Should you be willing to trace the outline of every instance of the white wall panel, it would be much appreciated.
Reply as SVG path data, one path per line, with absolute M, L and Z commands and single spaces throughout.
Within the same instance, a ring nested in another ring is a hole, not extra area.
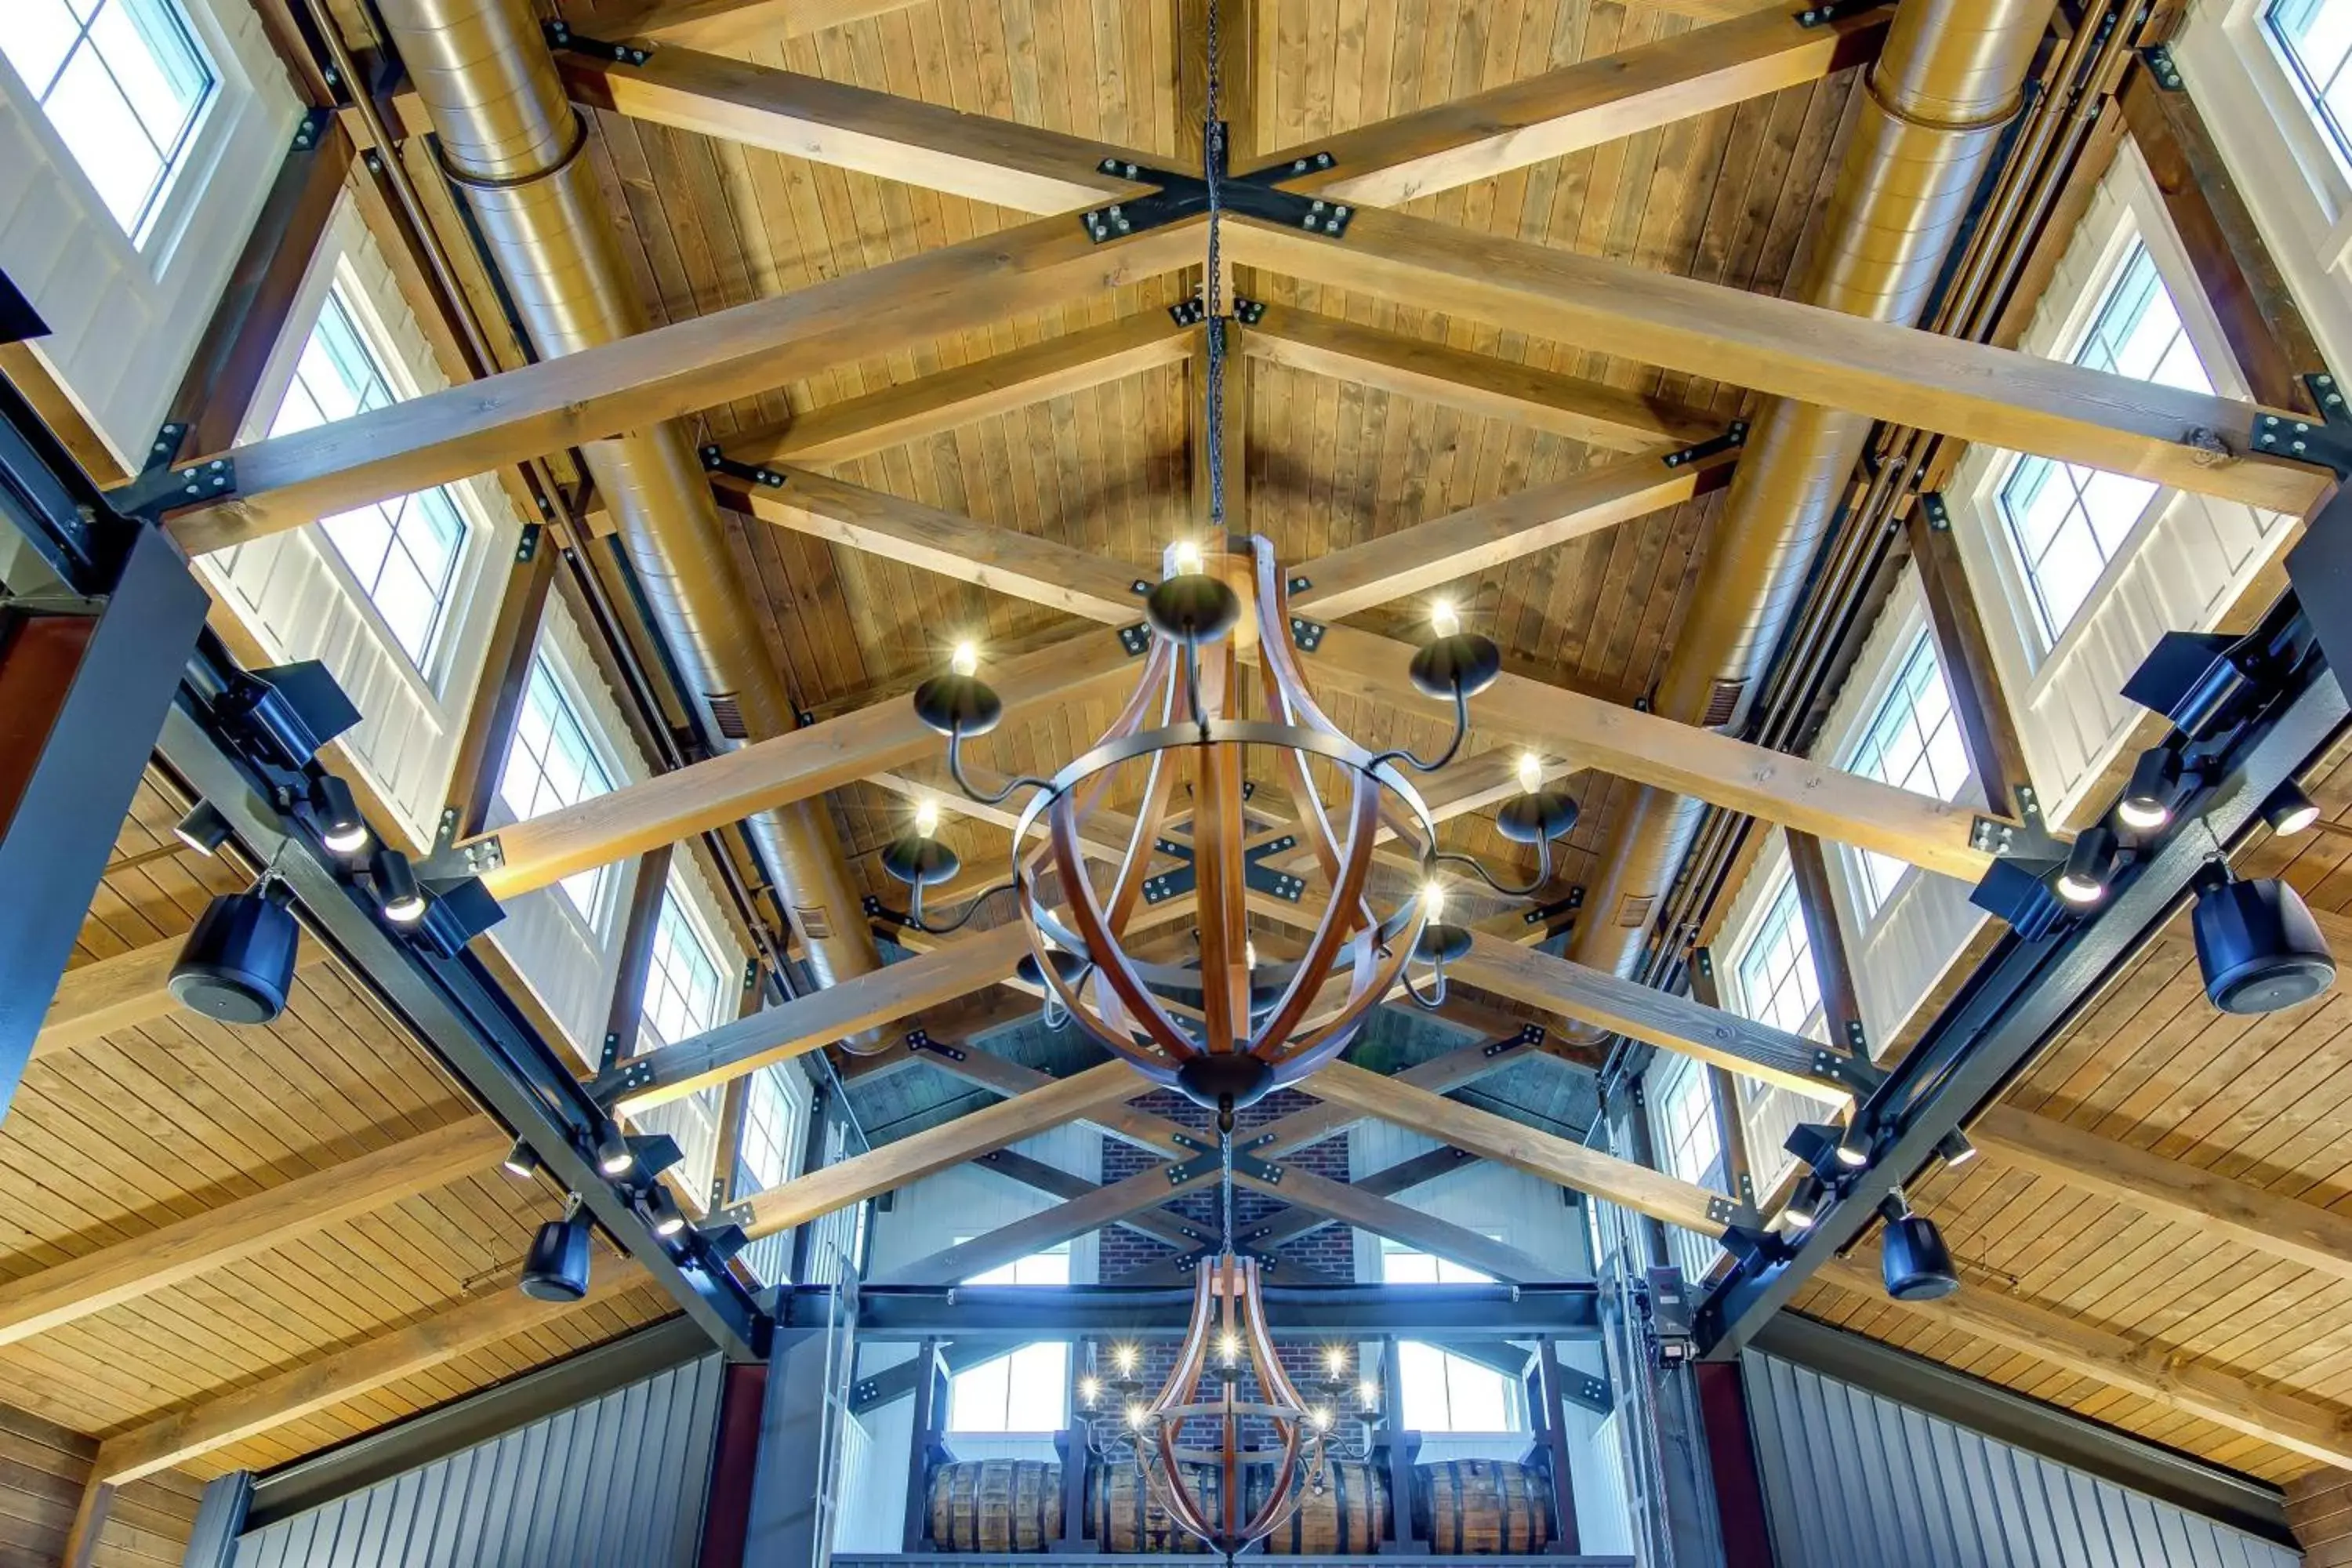
M 1555 1184 L 1489 1161 L 1477 1161 L 1397 1194 L 1392 1201 L 1500 1240 L 1551 1266 L 1558 1279 L 1590 1278 L 1583 1217 Z M 1435 1141 L 1383 1121 L 1359 1122 L 1349 1133 L 1350 1179 L 1357 1180 L 1443 1146 Z M 1358 1279 L 1378 1280 L 1378 1240 L 1358 1233 L 1356 1253 Z

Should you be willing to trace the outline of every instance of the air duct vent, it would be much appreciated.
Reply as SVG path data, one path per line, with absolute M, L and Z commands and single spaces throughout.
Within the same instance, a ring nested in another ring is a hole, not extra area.
M 1729 723 L 1738 710 L 1748 681 L 1744 677 L 1737 679 L 1717 679 L 1714 684 L 1707 704 L 1700 720 L 1701 728 L 1716 729 Z
M 730 741 L 744 741 L 750 739 L 742 717 L 739 699 L 734 693 L 708 695 L 706 699 L 720 737 Z
M 1615 924 L 1622 929 L 1638 929 L 1645 927 L 1651 919 L 1655 900 L 1654 894 L 1630 895 L 1621 901 Z
M 828 917 L 823 906 L 806 905 L 795 905 L 793 909 L 794 919 L 805 939 L 814 942 L 829 940 L 833 934 Z

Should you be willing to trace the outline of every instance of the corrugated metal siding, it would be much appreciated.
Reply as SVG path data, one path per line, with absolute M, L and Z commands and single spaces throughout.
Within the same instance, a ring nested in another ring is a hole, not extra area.
M 238 1543 L 234 1568 L 691 1568 L 698 1554 L 722 1381 L 720 1362 L 712 1357 L 664 1373 L 245 1537 Z
M 2276 1545 L 1785 1362 L 1750 1352 L 1743 1369 L 1776 1556 L 1784 1568 L 2298 1568 L 2298 1555 Z

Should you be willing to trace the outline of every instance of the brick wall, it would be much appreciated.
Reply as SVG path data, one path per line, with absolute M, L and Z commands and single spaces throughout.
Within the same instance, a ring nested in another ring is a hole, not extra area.
M 1354 1235 L 1349 1227 L 1332 1224 L 1278 1248 L 1269 1279 L 1280 1281 L 1285 1264 L 1350 1279 L 1354 1276 Z M 1171 1247 L 1129 1230 L 1113 1227 L 1100 1234 L 1099 1279 L 1115 1284 L 1124 1273 L 1174 1257 Z M 1133 1102 L 1140 1108 L 1199 1131 L 1204 1140 L 1214 1141 L 1214 1115 L 1173 1091 L 1162 1089 Z M 1286 1162 L 1343 1184 L 1349 1179 L 1349 1138 L 1343 1132 L 1284 1158 Z M 1237 1131 L 1241 1135 L 1319 1103 L 1296 1089 L 1282 1089 L 1236 1114 Z M 1118 1139 L 1104 1139 L 1101 1180 L 1111 1184 L 1168 1161 Z M 1170 1207 L 1214 1236 L 1220 1202 L 1214 1189 L 1174 1201 Z M 1277 1200 L 1240 1188 L 1235 1194 L 1236 1234 L 1244 1234 L 1281 1205 Z

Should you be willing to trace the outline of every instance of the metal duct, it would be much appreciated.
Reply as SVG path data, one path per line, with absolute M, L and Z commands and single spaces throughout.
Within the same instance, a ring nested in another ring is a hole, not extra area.
M 439 139 L 443 167 L 466 197 L 538 353 L 550 359 L 644 331 L 649 323 L 613 243 L 614 226 L 585 155 L 587 124 L 565 95 L 550 48 L 526 0 L 380 0 L 383 17 Z M 794 728 L 794 711 L 730 555 L 728 537 L 691 439 L 676 422 L 586 446 L 585 461 L 639 577 L 653 616 L 716 744 L 767 738 Z M 820 802 L 802 802 L 751 817 L 746 826 L 779 882 L 812 969 L 824 985 L 880 967 L 843 853 Z
M 1790 297 L 1867 318 L 1913 324 L 1919 319 L 1998 138 L 2020 105 L 2022 84 L 2048 25 L 2054 0 L 1904 0 L 1870 75 L 1817 239 Z M 1753 425 L 1690 596 L 1695 610 L 1672 648 L 1654 708 L 1681 722 L 1735 731 L 1740 728 L 1875 421 L 1870 416 L 1776 398 L 1766 403 Z M 1599 857 L 1601 884 L 1570 950 L 1579 961 L 1625 974 L 1638 963 L 1655 909 L 1667 894 L 1704 807 L 1691 799 L 1646 787 L 1637 794 Z

